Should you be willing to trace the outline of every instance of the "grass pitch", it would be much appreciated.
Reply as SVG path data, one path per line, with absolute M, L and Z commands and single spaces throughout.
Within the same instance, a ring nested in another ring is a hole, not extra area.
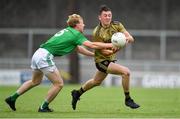
M 78 85 L 65 85 L 61 92 L 50 105 L 55 111 L 51 113 L 41 113 L 37 112 L 38 108 L 42 102 L 50 86 L 41 86 L 33 88 L 22 96 L 19 97 L 16 103 L 17 112 L 12 111 L 5 102 L 4 99 L 8 96 L 16 91 L 17 87 L 10 87 L 0 86 L 0 118 L 180 118 L 180 89 L 153 89 L 135 88 L 131 88 L 131 94 L 133 98 L 137 103 L 142 106 L 138 109 L 130 109 L 124 105 L 124 97 L 122 87 L 110 87 L 108 88 L 100 86 L 93 89 L 81 96 L 81 100 L 78 102 L 77 109 L 74 111 L 71 107 L 71 97 L 70 93 L 72 89 L 81 87 Z

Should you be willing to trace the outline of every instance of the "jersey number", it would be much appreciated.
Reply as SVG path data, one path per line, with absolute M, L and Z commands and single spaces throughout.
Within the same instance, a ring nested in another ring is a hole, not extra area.
M 60 36 L 64 34 L 64 32 L 65 32 L 69 31 L 66 29 L 64 29 L 60 31 L 55 34 L 56 37 Z

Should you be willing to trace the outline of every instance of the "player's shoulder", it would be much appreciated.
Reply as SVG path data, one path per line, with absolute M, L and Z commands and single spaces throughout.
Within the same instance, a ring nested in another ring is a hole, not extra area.
M 119 24 L 121 22 L 117 21 L 112 21 L 112 24 Z
M 123 24 L 119 21 L 112 21 L 112 25 L 118 25 Z
M 96 31 L 101 28 L 101 25 L 99 23 L 94 29 L 94 31 Z
M 117 29 L 123 29 L 124 27 L 122 23 L 118 21 L 112 21 L 111 26 L 112 28 Z
M 101 25 L 98 25 L 94 28 L 93 33 L 93 34 L 97 34 L 95 33 L 99 32 L 99 30 L 101 27 Z

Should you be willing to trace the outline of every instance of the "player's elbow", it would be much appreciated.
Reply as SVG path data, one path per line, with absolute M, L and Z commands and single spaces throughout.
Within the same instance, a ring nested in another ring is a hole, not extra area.
M 134 39 L 131 35 L 129 38 L 129 42 L 132 43 L 134 42 Z
M 109 56 L 113 54 L 114 53 L 106 52 L 101 52 L 101 54 L 103 54 L 105 56 Z

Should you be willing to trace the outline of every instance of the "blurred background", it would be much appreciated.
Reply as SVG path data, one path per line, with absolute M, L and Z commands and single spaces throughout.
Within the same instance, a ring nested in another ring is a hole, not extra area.
M 98 23 L 98 11 L 100 5 L 105 4 L 109 6 L 113 13 L 113 20 L 120 21 L 133 36 L 135 39 L 135 43 L 126 47 L 117 54 L 118 61 L 117 62 L 128 67 L 131 71 L 131 85 L 141 87 L 164 87 L 173 88 L 180 87 L 180 46 L 179 48 L 180 40 L 180 1 L 178 0 L 37 0 L 0 0 L 0 85 L 18 85 L 31 78 L 31 74 L 30 65 L 31 57 L 34 52 L 39 46 L 42 43 L 49 39 L 53 34 L 66 27 L 66 21 L 69 14 L 76 13 L 80 14 L 84 19 L 86 25 L 84 34 L 91 40 L 92 30 Z M 84 82 L 93 76 L 96 71 L 93 58 L 79 55 L 73 52 L 71 55 L 55 58 L 56 63 L 64 79 L 65 83 L 74 83 L 79 84 Z M 104 86 L 117 86 L 121 85 L 120 77 L 112 75 L 109 75 L 103 83 Z M 48 83 L 45 77 L 44 84 Z

